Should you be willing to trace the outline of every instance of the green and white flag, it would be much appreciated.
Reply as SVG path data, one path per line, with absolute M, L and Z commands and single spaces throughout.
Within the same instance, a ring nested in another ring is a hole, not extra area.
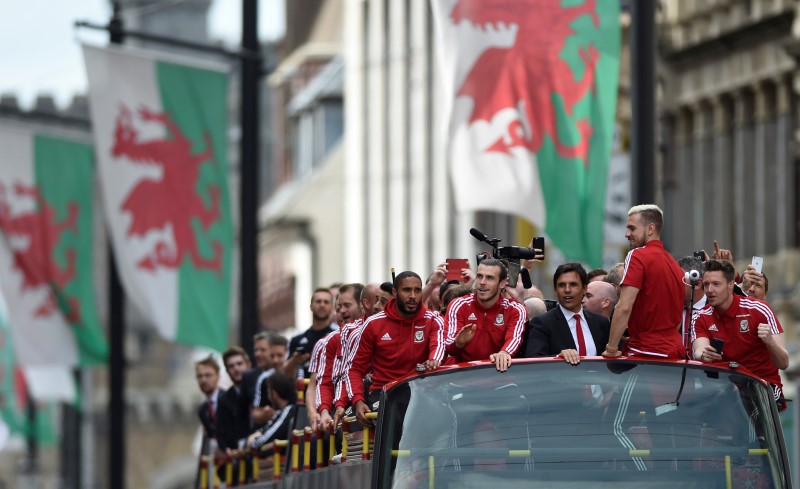
M 231 281 L 231 254 L 233 239 L 227 184 L 227 73 L 207 66 L 178 64 L 124 49 L 83 46 L 90 88 L 90 102 L 101 191 L 121 280 L 129 298 L 167 340 L 224 350 L 228 341 L 228 318 Z
M 0 124 L 0 147 L 4 151 L 0 163 L 0 286 L 9 306 L 9 321 L 19 365 L 40 372 L 53 366 L 70 379 L 69 367 L 102 363 L 106 361 L 107 347 L 96 312 L 92 271 L 94 201 L 93 196 L 94 172 L 92 147 L 85 143 L 37 132 L 23 125 Z
M 619 0 L 432 0 L 445 94 L 441 106 L 448 124 L 448 158 L 455 202 L 459 211 L 491 210 L 522 216 L 546 232 L 552 242 L 570 259 L 588 261 L 593 267 L 602 265 L 604 213 L 608 169 L 614 125 L 620 47 Z

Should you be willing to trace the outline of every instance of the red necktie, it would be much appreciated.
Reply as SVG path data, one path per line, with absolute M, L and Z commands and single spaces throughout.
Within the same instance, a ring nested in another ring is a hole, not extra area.
M 576 334 L 578 342 L 578 351 L 580 356 L 586 356 L 586 348 L 583 331 L 581 325 L 580 315 L 575 313 L 574 318 L 576 322 Z
M 208 413 L 210 422 L 213 423 L 215 422 L 215 415 L 213 403 L 211 400 L 208 400 Z

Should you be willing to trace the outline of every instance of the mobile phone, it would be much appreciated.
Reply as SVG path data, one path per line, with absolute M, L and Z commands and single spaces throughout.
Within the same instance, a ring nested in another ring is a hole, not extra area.
M 463 279 L 461 271 L 463 269 L 469 268 L 468 260 L 464 259 L 448 258 L 446 260 L 448 272 L 445 278 L 446 283 L 453 280 L 461 282 Z
M 722 355 L 723 348 L 724 344 L 724 340 L 723 340 L 719 338 L 712 338 L 710 345 L 716 350 L 718 354 Z
M 542 259 L 544 259 L 545 242 L 545 238 L 541 236 L 537 237 L 534 237 L 532 241 L 534 243 L 533 244 L 532 248 L 541 250 Z
M 702 250 L 698 250 L 693 252 L 694 257 L 699 259 L 700 261 L 704 262 L 705 260 L 705 254 Z
M 751 264 L 755 269 L 758 273 L 762 273 L 763 259 L 762 257 L 754 256 L 753 256 Z

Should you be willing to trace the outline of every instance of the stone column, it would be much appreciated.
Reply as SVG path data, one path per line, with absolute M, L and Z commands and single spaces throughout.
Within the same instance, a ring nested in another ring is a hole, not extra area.
M 746 105 L 745 97 L 743 92 L 739 91 L 734 93 L 734 107 L 733 136 L 734 140 L 733 177 L 734 186 L 733 201 L 733 208 L 734 250 L 743 250 L 745 240 L 744 235 L 745 202 L 743 198 L 745 187 L 744 177 L 745 153 L 745 137 Z
M 756 253 L 764 254 L 766 247 L 766 221 L 765 216 L 766 208 L 765 204 L 766 182 L 765 174 L 766 160 L 766 125 L 769 112 L 765 90 L 763 83 L 759 83 L 754 86 L 755 101 L 754 126 L 754 159 L 752 163 L 754 167 L 754 180 L 746 184 L 750 191 L 746 189 L 746 193 L 739 197 L 746 197 L 749 204 L 753 206 L 754 214 L 752 229 Z
M 712 237 L 727 243 L 732 243 L 732 237 L 730 231 L 730 207 L 732 191 L 731 186 L 732 182 L 730 168 L 727 164 L 730 160 L 730 135 L 731 123 L 726 112 L 725 102 L 719 94 L 711 100 L 713 124 L 713 161 L 707 162 L 712 168 L 712 178 L 709 182 L 709 187 L 714 189 L 711 193 L 712 200 L 707 209 L 707 215 L 711 216 L 710 231 Z
M 789 248 L 792 244 L 794 221 L 794 208 L 793 201 L 794 177 L 793 166 L 790 162 L 791 156 L 789 152 L 791 120 L 791 79 L 780 77 L 775 80 L 775 112 L 776 126 L 775 130 L 777 143 L 775 148 L 776 170 L 776 190 L 773 199 L 776 216 L 776 250 Z

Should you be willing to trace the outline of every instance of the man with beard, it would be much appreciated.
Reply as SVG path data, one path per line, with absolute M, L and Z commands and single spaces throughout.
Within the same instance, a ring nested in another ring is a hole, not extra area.
M 489 359 L 494 362 L 498 371 L 505 372 L 511 365 L 511 359 L 520 347 L 527 317 L 527 311 L 521 303 L 501 297 L 501 290 L 507 286 L 508 274 L 506 266 L 498 259 L 489 258 L 481 260 L 478 265 L 475 283 L 476 289 L 474 293 L 453 300 L 448 307 L 446 318 L 446 330 L 448 334 L 448 344 L 445 352 L 452 357 L 454 363 Z
M 679 331 L 681 321 L 684 295 L 683 272 L 675 260 L 664 248 L 660 235 L 663 225 L 663 212 L 655 204 L 633 206 L 629 211 L 626 234 L 631 249 L 627 255 L 620 290 L 620 297 L 614 312 L 609 339 L 602 356 L 615 358 L 623 354 L 652 356 L 666 358 L 685 358 L 686 353 Z M 627 327 L 629 339 L 620 352 L 619 343 Z
M 783 330 L 778 320 L 767 303 L 754 297 L 741 297 L 733 292 L 735 269 L 728 261 L 708 260 L 705 264 L 705 272 L 703 276 L 703 286 L 707 300 L 705 307 L 701 309 L 695 322 L 693 348 L 695 359 L 702 362 L 735 361 L 771 384 L 776 401 L 781 409 L 785 408 L 779 371 L 789 367 L 789 356 L 782 337 Z M 724 341 L 720 352 L 711 345 L 712 338 Z
M 394 282 L 394 295 L 383 311 L 368 318 L 363 325 L 359 342 L 354 346 L 352 366 L 345 378 L 349 397 L 359 421 L 363 424 L 368 424 L 366 414 L 377 405 L 380 389 L 386 384 L 412 371 L 419 365 L 428 370 L 436 369 L 444 357 L 444 338 L 443 321 L 438 312 L 431 311 L 422 305 L 422 280 L 415 272 L 405 271 L 397 275 Z M 365 376 L 372 370 L 372 382 L 367 400 L 362 388 Z
M 230 456 L 240 447 L 240 440 L 243 445 L 251 431 L 250 414 L 250 407 L 244 397 L 242 390 L 242 381 L 245 371 L 250 368 L 250 360 L 246 352 L 241 347 L 233 346 L 223 353 L 223 362 L 229 377 L 234 385 L 220 396 L 218 401 L 216 423 L 218 446 Z
M 331 322 L 333 310 L 333 297 L 329 289 L 325 288 L 317 288 L 312 295 L 310 307 L 312 314 L 312 323 L 311 327 L 302 333 L 292 337 L 289 343 L 289 347 L 290 355 L 298 354 L 307 355 L 306 359 L 310 358 L 310 356 L 317 342 L 336 329 Z M 298 369 L 297 376 L 300 377 L 310 378 L 307 361 Z
M 312 354 L 308 369 L 311 373 L 310 381 L 306 400 L 309 422 L 312 429 L 316 430 L 320 415 L 321 409 L 329 409 L 333 403 L 334 389 L 331 379 L 336 368 L 341 354 L 342 339 L 346 338 L 348 333 L 354 329 L 360 327 L 362 320 L 362 310 L 360 298 L 364 289 L 363 285 L 358 283 L 340 285 L 338 296 L 336 300 L 341 322 L 341 327 L 327 335 L 316 344 Z
M 253 356 L 257 365 L 243 374 L 241 384 L 243 397 L 251 409 L 251 418 L 255 426 L 264 425 L 275 413 L 268 403 L 268 398 L 262 388 L 267 385 L 263 382 L 275 372 L 271 360 L 270 353 L 271 345 L 269 341 L 269 332 L 259 332 L 254 337 L 254 343 Z

